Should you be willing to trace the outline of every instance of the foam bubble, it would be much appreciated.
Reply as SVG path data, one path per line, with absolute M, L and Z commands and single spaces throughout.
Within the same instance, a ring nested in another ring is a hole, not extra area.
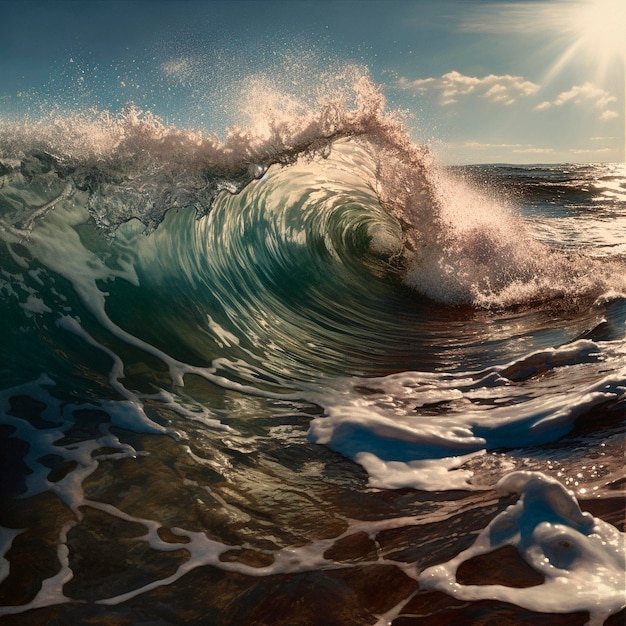
M 420 587 L 441 591 L 461 600 L 479 600 L 489 599 L 512 603 L 530 610 L 548 613 L 568 613 L 586 610 L 590 615 L 589 625 L 601 625 L 608 616 L 617 612 L 626 606 L 625 535 L 609 524 L 582 511 L 572 493 L 566 490 L 558 481 L 538 472 L 515 472 L 501 479 L 496 488 L 503 495 L 514 493 L 520 496 L 519 501 L 497 516 L 481 533 L 473 545 L 445 564 L 425 569 L 419 576 Z M 466 585 L 456 582 L 456 571 L 462 563 L 475 556 L 491 552 L 506 545 L 514 546 L 531 566 L 546 577 L 544 584 L 522 589 L 496 585 Z

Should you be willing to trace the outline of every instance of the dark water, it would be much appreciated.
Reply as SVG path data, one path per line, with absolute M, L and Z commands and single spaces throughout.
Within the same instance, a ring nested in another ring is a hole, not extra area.
M 361 101 L 352 109 L 329 105 L 261 137 L 231 136 L 225 143 L 171 127 L 133 109 L 119 116 L 75 117 L 3 125 L 0 159 L 1 462 L 0 619 L 5 624 L 485 624 L 494 618 L 509 624 L 622 623 L 624 614 L 624 419 L 626 411 L 626 172 L 621 164 L 441 168 L 384 113 L 378 92 L 361 84 Z

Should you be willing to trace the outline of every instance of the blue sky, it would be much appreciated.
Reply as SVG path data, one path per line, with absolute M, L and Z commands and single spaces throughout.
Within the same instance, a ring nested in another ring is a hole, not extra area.
M 626 4 L 623 0 L 284 0 L 125 0 L 0 0 L 2 31 L 0 39 L 0 116 L 37 115 L 56 109 L 71 110 L 93 107 L 116 111 L 130 101 L 174 123 L 220 132 L 238 120 L 237 91 L 250 74 L 263 74 L 302 94 L 329 67 L 338 72 L 344 64 L 363 64 L 383 89 L 390 107 L 408 111 L 407 125 L 416 140 L 429 142 L 443 163 L 528 163 L 620 161 L 624 159 L 624 99 Z

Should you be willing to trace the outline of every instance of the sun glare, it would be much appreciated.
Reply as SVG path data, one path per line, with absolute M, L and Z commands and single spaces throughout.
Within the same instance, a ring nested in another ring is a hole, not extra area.
M 581 59 L 594 66 L 598 78 L 604 76 L 608 70 L 618 64 L 626 70 L 626 0 L 555 0 L 552 6 L 551 20 L 550 24 L 560 41 L 565 42 L 567 47 L 549 70 L 546 79 L 550 80 L 575 58 L 579 63 Z
M 626 0 L 592 0 L 580 5 L 580 8 L 571 14 L 571 27 L 579 45 L 583 47 L 586 53 L 590 53 L 599 58 L 604 62 L 608 62 L 610 57 L 618 56 L 623 60 L 626 55 Z
M 565 19 L 561 19 L 560 35 L 570 41 L 569 45 L 549 70 L 545 78 L 548 82 L 575 58 L 584 59 L 594 66 L 596 81 L 602 81 L 611 69 L 620 66 L 623 73 L 625 90 L 626 90 L 626 0 L 566 0 L 553 5 L 561 11 L 566 11 Z M 624 160 L 626 163 L 626 94 L 625 92 L 624 129 Z

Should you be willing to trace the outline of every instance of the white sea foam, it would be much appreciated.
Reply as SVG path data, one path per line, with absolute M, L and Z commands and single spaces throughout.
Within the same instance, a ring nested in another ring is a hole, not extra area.
M 485 372 L 467 373 L 455 376 L 406 372 L 375 379 L 348 379 L 334 388 L 329 385 L 323 394 L 317 392 L 310 398 L 325 408 L 325 416 L 311 420 L 309 440 L 329 446 L 361 464 L 369 474 L 371 486 L 382 488 L 410 487 L 423 490 L 482 489 L 482 482 L 472 480 L 473 471 L 463 466 L 482 452 L 499 448 L 541 445 L 558 439 L 572 429 L 577 418 L 599 405 L 621 401 L 626 397 L 626 365 L 621 342 L 603 343 L 582 340 L 560 348 L 539 351 L 524 358 Z M 588 377 L 585 361 L 598 364 L 595 377 Z M 448 410 L 430 412 L 423 410 L 443 402 Z M 548 370 L 555 371 L 548 386 L 541 377 Z M 525 387 L 512 386 L 510 380 L 527 379 Z M 577 371 L 585 376 L 573 386 Z
M 581 511 L 574 496 L 555 480 L 541 473 L 515 472 L 501 479 L 496 488 L 503 495 L 512 493 L 521 495 L 519 501 L 497 516 L 480 534 L 472 546 L 447 563 L 426 569 L 419 576 L 420 587 L 438 590 L 463 600 L 493 599 L 518 605 L 533 611 L 548 613 L 569 613 L 588 610 L 590 617 L 589 626 L 600 626 L 608 616 L 617 612 L 626 606 L 625 535 L 609 524 Z M 527 588 L 514 588 L 503 585 L 466 585 L 456 582 L 456 571 L 462 563 L 473 557 L 490 552 L 507 545 L 514 546 L 531 566 L 545 577 L 543 584 Z

